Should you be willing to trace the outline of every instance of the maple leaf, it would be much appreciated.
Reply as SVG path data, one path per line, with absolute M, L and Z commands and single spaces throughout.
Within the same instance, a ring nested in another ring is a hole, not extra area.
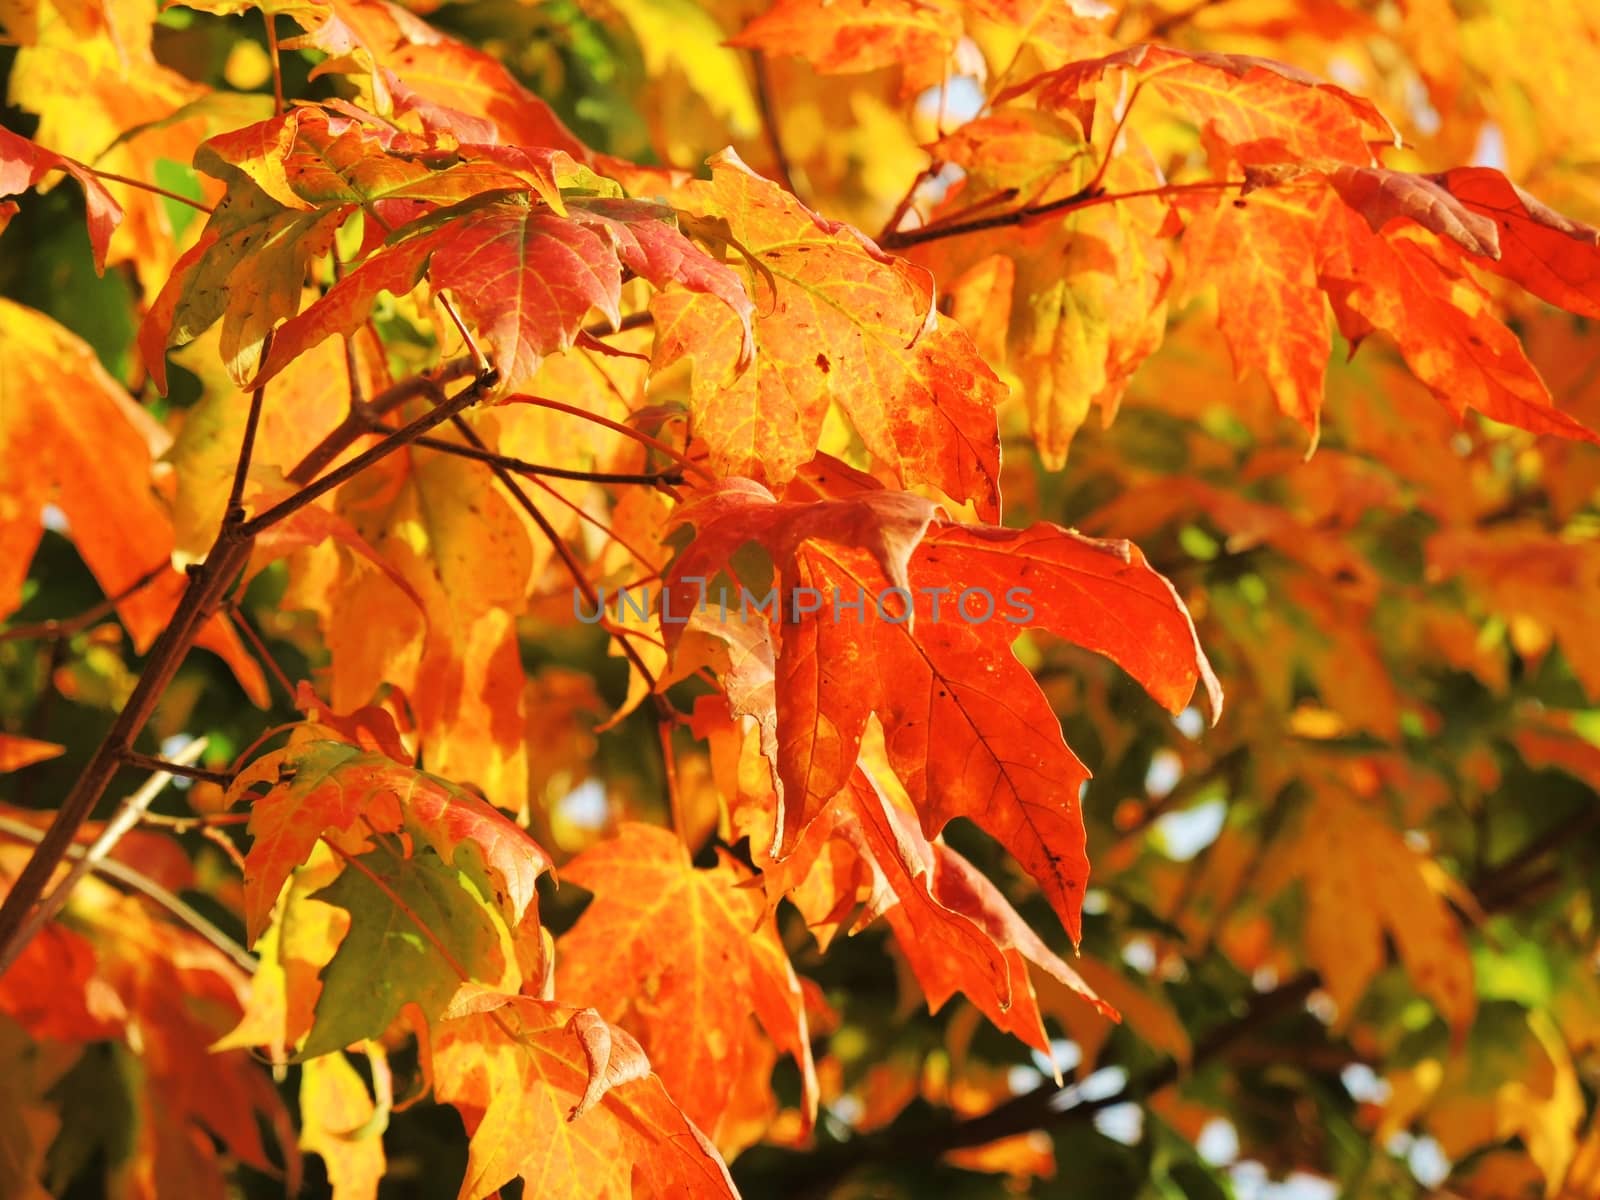
M 1599 436 L 1558 409 L 1515 336 L 1496 316 L 1488 291 L 1471 275 L 1472 266 L 1499 269 L 1501 256 L 1497 223 L 1457 198 L 1437 179 L 1370 167 L 1314 161 L 1246 166 L 1248 200 L 1219 201 L 1191 224 L 1194 282 L 1216 282 L 1225 299 L 1218 318 L 1240 373 L 1251 366 L 1263 370 L 1281 407 L 1316 435 L 1329 340 L 1319 290 L 1331 303 L 1341 331 L 1354 346 L 1375 330 L 1389 334 L 1419 379 L 1458 417 L 1470 406 L 1497 420 L 1537 432 L 1595 441 Z M 1525 249 L 1501 273 L 1533 279 L 1553 295 L 1564 294 L 1547 266 L 1540 276 Z M 1321 192 L 1274 190 L 1310 177 L 1326 184 Z M 1587 236 L 1524 220 L 1571 245 Z
M 949 61 L 963 33 L 962 13 L 956 6 L 919 0 L 782 0 L 752 20 L 728 44 L 803 58 L 821 73 L 864 72 L 901 64 L 906 70 L 902 88 L 906 95 L 942 81 Z
M 436 1096 L 459 1109 L 471 1137 L 460 1200 L 480 1200 L 518 1176 L 551 1200 L 609 1200 L 738 1196 L 721 1158 L 666 1094 L 637 1041 L 588 1009 L 575 1009 L 532 998 L 465 989 L 439 1026 L 431 1047 Z
M 165 164 L 187 163 L 204 116 L 186 109 L 207 94 L 205 88 L 155 59 L 150 50 L 150 15 L 120 1 L 109 6 L 121 19 L 106 23 L 83 19 L 101 5 L 68 3 L 69 16 L 43 22 L 36 42 L 19 50 L 8 80 L 8 104 L 39 115 L 34 142 L 103 174 L 98 181 L 120 211 L 113 229 L 102 221 L 103 206 L 96 195 L 88 194 L 91 232 L 97 242 L 102 228 L 106 232 L 105 260 L 113 264 L 132 262 L 142 287 L 154 291 L 165 277 L 178 252 L 178 234 L 188 216 L 150 189 Z
M 557 944 L 556 995 L 566 1001 L 593 1006 L 602 1016 L 635 1032 L 668 1091 L 696 1124 L 711 1130 L 728 1105 L 731 1089 L 748 1069 L 749 1038 L 740 1034 L 753 1012 L 774 1042 L 797 1061 L 803 1081 L 802 1109 L 810 1120 L 817 1104 L 815 1074 L 800 986 L 761 893 L 747 886 L 753 876 L 724 852 L 713 870 L 695 870 L 681 841 L 669 831 L 629 822 L 612 838 L 583 852 L 563 869 L 563 878 L 596 894 L 593 902 Z
M 0 733 L 0 772 L 16 771 L 36 763 L 48 760 L 66 752 L 65 747 L 40 740 L 17 735 Z
M 1586 1108 L 1571 1051 L 1560 1029 L 1544 1011 L 1524 1012 L 1504 1003 L 1488 1004 L 1472 1027 L 1467 1050 L 1442 1062 L 1435 1055 L 1392 1073 L 1389 1081 L 1394 1093 L 1373 1136 L 1381 1137 L 1417 1121 L 1440 1141 L 1444 1153 L 1458 1157 L 1482 1143 L 1518 1136 L 1545 1181 L 1545 1195 L 1577 1195 L 1557 1191 L 1578 1148 L 1577 1130 Z
M 780 502 L 751 481 L 734 481 L 677 513 L 677 523 L 695 525 L 696 537 L 673 567 L 666 599 L 682 614 L 694 610 L 697 592 L 685 578 L 713 579 L 744 542 L 769 543 L 783 581 L 781 630 L 772 683 L 765 683 L 757 655 L 729 692 L 735 713 L 757 719 L 781 784 L 774 853 L 781 858 L 851 776 L 870 714 L 882 723 L 893 771 L 904 781 L 930 839 L 953 817 L 966 816 L 1002 843 L 1039 883 L 1075 942 L 1088 865 L 1076 792 L 1089 773 L 1067 747 L 1042 692 L 1009 651 L 1022 626 L 1040 627 L 1115 660 L 1173 712 L 1185 708 L 1197 683 L 1204 682 L 1216 712 L 1221 695 L 1185 610 L 1168 582 L 1128 543 L 1100 542 L 1045 523 L 1026 530 L 947 524 L 924 502 L 882 491 L 829 502 Z M 821 600 L 804 616 L 791 601 L 798 587 Z M 839 603 L 863 602 L 857 620 L 840 619 Z M 983 611 L 962 609 L 968 592 L 983 602 Z M 886 605 L 886 582 L 900 591 Z
M 387 1165 L 380 1134 L 386 1113 L 375 1105 L 365 1082 L 343 1054 L 330 1054 L 304 1062 L 301 1067 L 300 1106 L 302 1122 L 300 1149 L 323 1157 L 336 1200 L 362 1200 L 376 1196 Z M 370 1057 L 376 1074 L 381 1063 L 386 1071 L 387 1061 L 376 1055 Z
M 542 850 L 521 830 L 484 801 L 456 785 L 342 742 L 312 741 L 261 756 L 235 779 L 227 794 L 233 804 L 263 782 L 270 786 L 265 795 L 252 801 L 248 830 L 253 841 L 245 859 L 245 916 L 251 942 L 261 935 L 285 881 L 324 835 L 347 833 L 359 824 L 375 834 L 405 831 L 432 848 L 442 862 L 463 872 L 482 896 L 493 901 L 513 931 L 531 917 L 536 925 L 536 878 L 551 865 Z
M 750 293 L 761 300 L 754 320 L 755 362 L 743 369 L 737 316 L 708 297 L 666 292 L 654 298 L 658 369 L 686 357 L 694 362 L 691 407 L 694 433 L 707 443 L 716 470 L 780 486 L 814 456 L 830 405 L 839 405 L 868 449 L 904 483 L 929 482 L 959 502 L 973 499 L 986 517 L 998 513 L 998 432 L 993 411 L 1002 394 L 1000 384 L 960 329 L 935 316 L 931 282 L 923 270 L 885 254 L 856 229 L 821 218 L 726 151 L 712 158 L 712 180 L 683 188 L 676 203 L 692 212 L 708 238 L 713 232 L 747 262 Z
M 311 263 L 330 249 L 335 231 L 354 212 L 362 210 L 379 239 L 391 228 L 441 204 L 452 204 L 486 189 L 525 186 L 549 196 L 558 195 L 549 164 L 526 154 L 510 168 L 446 151 L 441 160 L 427 142 L 313 108 L 301 108 L 210 139 L 197 150 L 196 167 L 224 183 L 228 190 L 211 214 L 197 244 L 182 257 L 150 307 L 140 331 L 140 347 L 158 386 L 165 388 L 164 349 L 186 344 L 219 320 L 223 321 L 222 354 L 231 374 L 241 386 L 258 373 L 263 342 L 274 326 L 299 312 L 304 281 Z
M 1005 89 L 994 99 L 997 106 L 1031 93 L 1041 107 L 1071 111 L 1110 72 L 1126 73 L 1136 91 L 1148 90 L 1184 114 L 1225 145 L 1234 148 L 1268 142 L 1295 156 L 1322 155 L 1360 164 L 1373 161 L 1366 134 L 1375 131 L 1398 143 L 1400 134 L 1372 103 L 1289 64 L 1255 56 L 1140 44 L 1094 59 L 1075 62 Z
M 329 885 L 309 897 L 349 911 L 349 928 L 320 977 L 322 984 L 315 1020 L 299 1053 L 309 1059 L 383 1034 L 407 1004 L 417 1004 L 428 1020 L 443 1012 L 462 982 L 473 980 L 495 987 L 517 987 L 521 981 L 484 895 L 477 892 L 467 872 L 448 868 L 431 846 L 409 856 L 389 840 L 379 838 L 377 850 L 345 858 L 346 869 Z
M 528 529 L 487 468 L 452 455 L 415 450 L 392 458 L 359 484 L 341 490 L 337 510 L 372 553 L 384 576 L 380 584 L 369 569 L 346 558 L 331 600 L 335 611 L 354 609 L 357 617 L 349 633 L 373 649 L 371 655 L 350 653 L 332 681 L 332 693 L 343 704 L 362 704 L 384 683 L 393 681 L 415 698 L 423 755 L 439 772 L 474 782 L 507 810 L 521 811 L 526 796 L 527 758 L 523 748 L 520 673 L 512 615 L 522 610 L 535 560 Z M 396 630 L 381 643 L 372 637 L 370 613 L 389 613 Z M 343 640 L 339 616 L 329 615 L 329 633 Z M 410 661 L 393 651 L 402 645 L 416 656 Z
M 2 977 L 0 1009 L 34 1034 L 78 1045 L 109 1040 L 138 1055 L 143 1069 L 128 1086 L 137 1121 L 126 1143 L 106 1146 L 131 1195 L 221 1195 L 217 1142 L 230 1154 L 260 1170 L 272 1170 L 261 1133 L 262 1126 L 286 1133 L 287 1117 L 270 1083 L 244 1051 L 210 1055 L 207 1047 L 240 1014 L 248 979 L 237 965 L 191 931 L 154 921 L 139 898 L 119 895 L 98 879 L 83 879 L 74 889 L 66 910 L 74 929 L 59 927 Z M 8 886 L 20 863 L 19 846 L 0 846 L 0 882 Z M 293 1142 L 287 1144 L 289 1178 L 298 1178 Z
M 1458 923 L 1422 868 L 1423 861 L 1392 826 L 1356 796 L 1322 785 L 1303 819 L 1302 832 L 1293 850 L 1274 859 L 1260 886 L 1265 894 L 1274 894 L 1293 878 L 1303 879 L 1306 890 L 1306 955 L 1321 975 L 1343 1021 L 1348 1021 L 1367 986 L 1383 965 L 1385 932 L 1393 938 L 1403 964 L 1459 1038 L 1471 1026 L 1477 1006 L 1472 963 Z
M 137 651 L 146 650 L 166 625 L 183 589 L 183 576 L 166 567 L 175 542 L 171 525 L 151 486 L 151 459 L 166 439 L 162 430 L 103 369 L 88 345 L 43 314 L 0 298 L 0 469 L 11 483 L 6 506 L 0 509 L 0 614 L 10 614 L 21 602 L 21 587 L 43 531 L 42 514 L 52 504 L 66 517 L 73 543 L 128 630 Z M 265 705 L 265 677 L 226 618 L 218 616 L 208 622 L 197 642 L 222 656 L 253 700 Z M 141 589 L 134 585 L 154 571 L 156 577 Z
M 1574 596 L 1594 596 L 1600 587 L 1600 544 L 1591 539 L 1550 540 L 1541 532 L 1523 526 L 1504 529 L 1445 529 L 1428 540 L 1426 555 L 1430 573 L 1436 578 L 1458 578 L 1482 596 L 1488 608 L 1510 618 L 1535 622 L 1559 643 L 1585 695 L 1600 698 L 1600 657 L 1593 639 L 1586 634 L 1585 605 L 1573 606 Z
M 1590 317 L 1600 316 L 1600 300 L 1596 300 L 1596 281 L 1600 276 L 1600 230 L 1562 215 L 1518 187 L 1496 169 L 1466 166 L 1429 177 L 1459 204 L 1496 228 L 1496 252 L 1485 268 L 1514 281 L 1533 294 L 1561 308 Z
M 1073 437 L 1097 403 L 1109 423 L 1131 376 L 1163 340 L 1166 329 L 1166 295 L 1172 276 L 1165 236 L 1170 217 L 1166 203 L 1156 196 L 1136 195 L 1112 205 L 1091 206 L 1046 223 L 993 230 L 917 248 L 915 257 L 948 278 L 955 316 L 972 330 L 987 330 L 998 354 L 1021 383 L 1036 445 L 1050 470 L 1063 466 Z M 947 203 L 958 212 L 968 203 L 979 209 L 1004 197 L 1026 197 L 1030 204 L 1051 204 L 1091 179 L 1087 144 L 1073 122 L 1043 113 L 1001 111 L 979 119 L 982 128 L 945 138 L 938 151 L 966 172 L 966 187 Z M 1162 183 L 1153 163 L 1135 153 L 1113 159 L 1098 185 L 1120 193 L 1145 193 Z
M 995 1025 L 1043 1053 L 1051 1052 L 1027 964 L 1032 963 L 1113 1021 L 1118 1015 L 1089 988 L 1075 970 L 1047 948 L 995 886 L 958 853 L 942 843 L 930 843 L 883 792 L 869 773 L 858 769 L 849 787 L 854 828 L 843 830 L 883 874 L 897 902 L 882 910 L 934 1013 L 956 994 L 966 995 Z
M 14 195 L 34 186 L 58 169 L 69 174 L 83 187 L 87 210 L 89 232 L 97 270 L 103 271 L 111 235 L 122 219 L 122 209 L 92 172 L 77 162 L 54 153 L 5 129 L 0 129 L 0 196 Z
M 336 333 L 349 334 L 365 322 L 380 291 L 404 296 L 427 274 L 434 289 L 450 289 L 468 320 L 493 343 L 502 383 L 513 390 L 531 380 L 542 358 L 572 345 L 590 311 L 597 310 L 615 325 L 621 321 L 619 305 L 623 266 L 663 288 L 672 281 L 713 298 L 743 333 L 734 352 L 742 358 L 747 352 L 751 302 L 733 272 L 705 255 L 676 230 L 671 210 L 649 202 L 602 198 L 569 200 L 563 217 L 524 192 L 490 192 L 434 214 L 397 231 L 388 245 L 330 289 L 326 296 L 280 328 L 257 383 L 267 380 L 305 349 Z
M 979 16 L 1007 25 L 1022 25 L 1038 35 L 1044 32 L 1035 27 L 1058 22 L 1082 38 L 1088 26 L 1111 11 L 1097 0 L 1071 0 L 1059 6 L 1034 6 L 1012 0 L 980 0 L 962 5 L 944 0 L 781 0 L 749 22 L 728 44 L 778 54 L 799 56 L 821 74 L 864 72 L 895 66 L 903 67 L 902 94 L 908 95 L 946 82 L 953 65 L 969 62 L 956 56 L 966 28 Z

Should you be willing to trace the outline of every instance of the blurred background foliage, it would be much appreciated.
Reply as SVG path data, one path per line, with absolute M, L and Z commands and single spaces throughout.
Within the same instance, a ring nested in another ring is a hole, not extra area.
M 1043 519 L 1136 541 L 1186 598 L 1229 700 L 1217 729 L 1190 712 L 1172 722 L 1111 664 L 1035 636 L 1018 643 L 1094 778 L 1083 797 L 1094 869 L 1080 967 L 1125 1018 L 1113 1027 L 1041 981 L 1055 1064 L 986 1026 L 959 998 L 932 1016 L 882 924 L 819 952 L 793 911 L 783 910 L 787 946 L 832 1013 L 818 1041 L 825 1110 L 813 1149 L 793 1146 L 790 1111 L 732 1169 L 746 1196 L 1251 1198 L 1600 1196 L 1600 1010 L 1593 884 L 1600 876 L 1599 450 L 1444 414 L 1383 345 L 1335 349 L 1316 455 L 1257 378 L 1237 379 L 1213 324 L 1220 297 L 1203 293 L 1172 304 L 1164 345 L 1132 381 L 1114 423 L 1087 422 L 1061 472 L 1042 467 L 1018 405 L 1005 411 L 1007 524 Z M 904 95 L 898 68 L 822 77 L 796 58 L 757 59 L 722 44 L 762 7 L 759 0 L 491 0 L 416 6 L 435 26 L 490 50 L 598 151 L 690 169 L 728 143 L 758 169 L 773 170 L 776 136 L 801 197 L 827 216 L 877 231 L 928 157 L 920 150 L 1007 59 L 1004 36 L 964 45 L 966 74 L 940 90 Z M 1575 218 L 1600 220 L 1599 13 L 1579 2 L 1534 10 L 1508 0 L 1132 2 L 1119 20 L 1179 46 L 1271 54 L 1383 103 L 1420 167 L 1493 164 Z M 532 829 L 564 859 L 621 819 L 667 820 L 654 718 L 639 710 L 613 729 L 598 728 L 627 692 L 628 672 L 603 635 L 555 613 L 519 626 L 530 699 Z M 63 532 L 50 531 L 31 565 L 24 602 L 0 636 L 0 729 L 66 746 L 64 757 L 0 777 L 0 796 L 15 806 L 51 808 L 103 731 L 139 666 L 114 618 L 59 636 L 16 636 L 16 630 L 93 608 L 103 597 Z M 148 387 L 133 343 L 141 286 L 128 265 L 96 275 L 82 231 L 82 193 L 60 186 L 26 205 L 0 236 L 0 293 L 45 311 L 86 339 L 107 369 L 174 428 L 202 391 L 179 357 L 167 398 Z M 263 714 L 217 658 L 191 655 L 145 737 L 151 754 L 205 736 L 205 764 L 224 769 L 267 728 L 297 716 L 278 690 Z M 185 78 L 252 103 L 272 93 L 262 20 L 168 8 L 155 24 L 155 58 Z M 66 1197 L 97 1196 L 117 1155 L 132 1060 L 111 1050 L 85 1058 L 57 1087 L 104 1117 L 55 1149 Z M 1600 425 L 1600 346 L 1587 321 L 1508 295 L 1509 318 L 1567 413 Z M 464 1164 L 459 1120 L 451 1110 L 420 1105 L 392 1116 L 384 1197 L 451 1195 Z M 255 579 L 239 607 L 288 680 L 316 679 L 328 662 L 316 619 L 285 604 L 281 564 Z M 1427 989 L 1430 950 L 1407 940 L 1419 894 L 1465 939 L 1478 1013 L 1455 1037 Z M 1055 929 L 1048 907 L 1005 856 L 973 828 L 956 825 L 949 840 L 1006 889 L 1035 929 Z M 181 838 L 198 865 L 187 899 L 239 937 L 225 855 L 194 831 Z M 951 1113 L 969 1119 L 1005 1103 L 1038 1105 L 1037 1126 L 1004 1140 L 943 1153 Z M 719 809 L 702 747 L 681 736 L 679 767 L 705 835 Z M 285 53 L 286 91 L 313 98 L 350 89 L 344 76 L 311 76 L 315 53 Z M 13 78 L 4 126 L 30 136 L 38 127 L 38 86 L 19 98 Z M 548 893 L 544 918 L 558 936 L 584 906 L 580 889 Z M 179 817 L 216 800 L 180 782 L 155 809 Z M 155 176 L 169 190 L 200 195 L 193 168 L 164 159 Z M 281 1195 L 280 1182 L 245 1172 L 244 1195 Z M 1 46 L 0 82 L 28 51 Z M 783 1064 L 774 1078 L 790 1105 L 799 1087 Z M 313 1156 L 305 1196 L 328 1195 Z M 1072 1087 L 1045 1105 L 1056 1067 Z M 176 233 L 194 215 L 170 204 Z

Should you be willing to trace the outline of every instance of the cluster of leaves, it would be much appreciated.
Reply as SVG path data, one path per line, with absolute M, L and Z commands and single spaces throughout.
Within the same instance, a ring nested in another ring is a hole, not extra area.
M 997 0 L 611 0 L 531 6 L 347 0 L 0 0 L 9 106 L 0 141 L 0 649 L 0 1189 L 7 1195 L 415 1194 L 694 1197 L 852 1194 L 1226 1196 L 1264 1172 L 1365 1196 L 1588 1197 L 1600 1189 L 1600 973 L 1592 886 L 1600 821 L 1599 434 L 1600 229 L 1585 81 L 1600 71 L 1600 11 L 1574 2 L 1531 21 L 1518 4 Z M 157 775 L 99 823 L 103 798 Z

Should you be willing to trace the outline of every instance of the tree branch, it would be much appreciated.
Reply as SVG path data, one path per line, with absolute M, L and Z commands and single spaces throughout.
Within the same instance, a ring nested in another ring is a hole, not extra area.
M 769 68 L 764 52 L 753 49 L 750 53 L 753 70 L 755 95 L 762 118 L 765 136 L 774 159 L 774 166 L 778 181 L 791 195 L 798 195 L 794 183 L 792 165 L 782 143 L 778 119 L 778 107 L 774 99 Z
M 418 417 L 409 424 L 385 437 L 381 442 L 284 500 L 249 520 L 241 528 L 246 537 L 253 538 L 269 527 L 316 500 L 329 491 L 354 477 L 395 450 L 414 441 L 433 428 L 454 417 L 481 398 L 498 380 L 497 372 L 490 368 L 453 397 Z
M 433 394 L 437 402 L 442 396 L 442 387 L 473 374 L 473 364 L 469 358 L 463 357 L 442 364 L 433 371 L 414 376 L 395 385 L 364 403 L 355 403 L 360 398 L 354 396 L 351 408 L 342 422 L 325 436 L 287 475 L 289 482 L 303 486 L 309 484 L 357 439 L 371 432 L 371 420 L 420 395 Z
M 10 967 L 28 941 L 30 918 L 48 883 L 120 767 L 198 635 L 223 602 L 227 592 L 248 561 L 256 535 L 477 401 L 498 379 L 492 371 L 478 377 L 471 385 L 348 463 L 252 519 L 245 520 L 241 509 L 230 510 L 225 516 L 215 542 L 202 563 L 190 567 L 189 582 L 166 628 L 156 641 L 132 693 L 66 798 L 0 907 L 0 974 Z M 248 428 L 239 457 L 240 471 L 248 469 L 248 443 L 252 435 Z
M 1221 1055 L 1235 1043 L 1303 1004 L 1318 984 L 1315 972 L 1305 971 L 1275 989 L 1252 996 L 1240 1016 L 1223 1023 L 1195 1042 L 1188 1066 L 1171 1059 L 1137 1077 L 1113 1094 L 1092 1099 L 1084 1098 L 1074 1085 L 1059 1088 L 1051 1082 L 1011 1099 L 976 1117 L 956 1119 L 944 1113 L 934 1120 L 896 1125 L 796 1157 L 785 1175 L 792 1181 L 784 1195 L 821 1199 L 850 1173 L 865 1166 L 927 1156 L 932 1148 L 942 1152 L 987 1144 L 1023 1132 L 1080 1122 L 1111 1106 L 1144 1100 L 1177 1080 L 1185 1073 Z
M 521 474 L 606 484 L 678 485 L 685 481 L 681 468 L 658 472 L 599 472 L 578 470 L 534 463 L 469 445 L 465 445 L 425 436 L 416 439 L 416 445 L 444 453 L 466 458 Z M 380 425 L 381 432 L 395 432 Z
M 13 626 L 0 631 L 0 642 L 37 639 L 54 641 L 70 637 L 112 613 L 117 606 L 152 584 L 171 568 L 169 559 L 163 561 L 145 572 L 129 585 L 74 617 L 47 620 L 26 625 Z
M 1171 184 L 1119 193 L 1103 192 L 1096 187 L 1083 189 L 1060 199 L 989 216 L 963 220 L 957 217 L 935 225 L 890 233 L 881 242 L 884 249 L 897 250 L 942 239 L 999 228 L 1029 225 L 1048 218 L 1099 205 L 1140 198 L 1165 196 L 1208 191 L 1224 191 L 1243 187 L 1244 180 L 1218 180 L 1179 184 Z
M 145 895 L 199 935 L 248 973 L 254 973 L 257 963 L 253 956 L 219 928 L 181 898 L 135 869 L 115 859 L 105 858 L 92 865 L 91 870 Z M 0 815 L 0 834 L 37 845 L 43 839 L 40 831 L 11 817 Z M 73 844 L 65 856 L 76 861 L 86 854 L 86 848 Z
M 193 765 L 194 760 L 189 754 L 195 743 L 191 743 L 177 759 L 170 760 L 127 750 L 122 755 L 123 761 L 127 766 L 160 774 L 174 775 L 217 784 L 225 788 L 232 783 L 234 777 L 231 773 L 212 770 Z M 197 739 L 198 743 L 203 747 L 204 739 Z

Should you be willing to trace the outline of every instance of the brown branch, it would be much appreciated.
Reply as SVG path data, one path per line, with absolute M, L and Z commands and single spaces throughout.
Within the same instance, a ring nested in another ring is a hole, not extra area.
M 231 784 L 234 777 L 231 773 L 204 768 L 186 762 L 170 760 L 137 752 L 132 750 L 122 752 L 122 760 L 127 766 L 142 770 L 169 774 L 217 784 L 225 788 Z
M 135 869 L 116 859 L 104 858 L 91 866 L 93 873 L 102 875 L 144 895 L 163 908 L 221 952 L 247 973 L 254 973 L 257 961 L 241 946 L 181 898 Z M 7 816 L 0 815 L 0 834 L 38 846 L 43 836 L 39 830 Z M 87 848 L 73 844 L 64 857 L 77 861 L 84 857 Z
M 86 765 L 0 907 L 0 975 L 7 969 L 26 944 L 20 933 L 45 887 L 124 760 L 122 756 L 143 728 L 193 642 L 248 559 L 252 544 L 235 526 L 225 525 L 205 562 L 190 569 L 189 582 L 165 630 L 156 640 L 138 681 L 114 723 Z
M 792 1182 L 784 1194 L 796 1197 L 823 1198 L 850 1173 L 865 1166 L 927 1156 L 933 1148 L 939 1153 L 987 1144 L 1020 1133 L 1078 1123 L 1114 1105 L 1142 1101 L 1179 1080 L 1185 1073 L 1216 1058 L 1243 1038 L 1262 1029 L 1277 1018 L 1301 1006 L 1317 985 L 1316 974 L 1307 970 L 1275 989 L 1253 995 L 1240 1015 L 1217 1026 L 1195 1042 L 1187 1066 L 1172 1058 L 1128 1081 L 1120 1091 L 1094 1099 L 1083 1098 L 1074 1085 L 1058 1087 L 1050 1081 L 973 1118 L 957 1119 L 946 1113 L 929 1120 L 902 1123 L 797 1157 L 786 1173 Z
M 1526 870 L 1545 855 L 1585 836 L 1600 825 L 1600 804 L 1589 803 L 1578 807 L 1570 814 L 1533 838 L 1510 857 L 1494 866 L 1474 880 L 1471 889 L 1485 911 L 1494 911 L 1506 907 L 1540 883 L 1541 875 L 1529 876 Z
M 213 546 L 202 562 L 190 568 L 188 584 L 168 624 L 152 648 L 133 691 L 66 798 L 0 906 L 0 975 L 13 963 L 26 944 L 25 929 L 44 890 L 125 759 L 201 630 L 222 604 L 232 584 L 248 562 L 257 534 L 479 399 L 497 380 L 492 372 L 478 378 L 458 394 L 334 472 L 248 521 L 237 508 L 226 514 Z M 240 454 L 240 472 L 248 469 L 247 447 L 254 433 L 248 430 Z
M 921 188 L 935 177 L 944 166 L 943 162 L 933 158 L 914 178 L 886 220 L 876 240 L 881 246 L 896 232 L 907 214 L 911 209 Z
M 425 435 L 415 440 L 417 446 L 499 467 L 520 474 L 602 484 L 678 485 L 684 482 L 683 472 L 679 469 L 656 472 L 605 472 L 585 471 L 535 463 L 468 445 L 464 445 Z M 377 426 L 377 431 L 393 433 L 389 427 Z
M 69 159 L 68 161 L 100 179 L 118 183 L 157 195 L 209 215 L 213 210 L 210 206 L 168 189 L 130 177 L 103 170 Z
M 410 443 L 479 400 L 497 381 L 498 375 L 492 370 L 477 376 L 473 383 L 448 400 L 428 411 L 366 451 L 245 523 L 241 528 L 244 535 L 251 538 L 357 475 L 395 450 Z
M 170 561 L 164 560 L 159 564 L 150 568 L 129 585 L 74 617 L 55 619 L 0 629 L 0 642 L 35 639 L 56 641 L 69 637 L 87 628 L 113 612 L 118 605 L 129 599 L 164 575 L 170 568 Z
M 963 220 L 958 217 L 936 224 L 889 234 L 882 242 L 884 249 L 897 250 L 946 238 L 994 229 L 1031 224 L 1052 217 L 1099 205 L 1135 199 L 1209 191 L 1224 191 L 1243 187 L 1244 180 L 1218 180 L 1179 184 L 1169 184 L 1117 193 L 1106 192 L 1095 189 L 1081 189 L 1071 195 L 1052 201 L 985 217 Z
M 310 483 L 357 439 L 371 432 L 371 419 L 383 415 L 407 401 L 421 395 L 432 395 L 437 403 L 442 397 L 442 387 L 473 374 L 473 363 L 469 358 L 463 357 L 442 364 L 432 371 L 417 375 L 394 385 L 364 404 L 356 403 L 360 398 L 353 395 L 351 409 L 342 422 L 309 451 L 287 475 L 289 482 L 303 486 Z
M 794 182 L 792 165 L 782 143 L 778 119 L 779 108 L 774 99 L 769 67 L 764 52 L 754 49 L 750 53 L 752 64 L 757 104 L 762 117 L 764 133 L 774 159 L 774 165 L 778 181 L 791 195 L 798 195 Z

